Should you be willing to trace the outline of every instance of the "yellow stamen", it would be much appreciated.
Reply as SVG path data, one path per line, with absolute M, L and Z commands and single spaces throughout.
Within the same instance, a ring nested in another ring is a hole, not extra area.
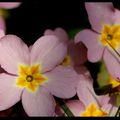
M 86 109 L 85 111 L 80 114 L 80 116 L 87 117 L 96 117 L 99 116 L 97 117 L 107 116 L 108 114 L 97 107 L 95 103 L 91 103 Z
M 39 72 L 41 72 L 40 69 L 40 65 L 38 64 L 36 65 L 35 65 L 28 67 L 30 66 L 27 66 L 23 65 L 25 66 L 21 65 L 19 67 L 19 78 L 18 76 L 16 85 L 20 87 L 25 88 L 30 91 L 33 92 L 35 92 L 37 90 L 38 86 L 44 83 L 44 82 L 48 79 Z
M 102 32 L 101 31 L 100 41 L 102 45 L 107 46 L 110 48 L 111 48 L 111 46 L 115 49 L 117 49 L 120 42 L 120 25 L 105 25 L 107 24 L 103 25 Z
M 66 67 L 70 65 L 71 65 L 71 59 L 69 55 L 67 55 L 64 59 L 62 63 L 62 65 Z
M 112 88 L 114 88 L 120 85 L 120 82 L 116 81 L 112 76 L 109 76 L 108 83 L 109 84 L 113 85 L 112 86 Z

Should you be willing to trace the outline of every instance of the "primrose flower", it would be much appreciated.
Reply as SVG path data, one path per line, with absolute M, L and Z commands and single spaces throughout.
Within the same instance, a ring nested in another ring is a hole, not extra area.
M 77 93 L 79 100 L 75 99 L 77 100 L 68 100 L 66 103 L 66 104 L 73 114 L 74 116 L 89 117 L 97 117 L 114 116 L 116 113 L 118 108 L 114 105 L 115 103 L 115 97 L 110 97 L 107 95 L 105 95 L 97 96 L 94 91 L 93 86 L 93 82 L 90 76 L 90 74 L 86 75 L 81 75 L 80 79 L 77 86 Z M 57 107 L 56 109 L 56 113 L 59 117 L 59 115 L 63 115 L 64 112 L 62 111 Z
M 14 35 L 6 35 L 0 39 L 0 51 L 3 51 L 0 55 L 0 62 L 1 66 L 6 72 L 0 74 L 0 109 L 1 111 L 9 108 L 15 104 L 19 101 L 22 100 L 22 104 L 25 111 L 29 116 L 51 116 L 54 114 L 55 106 L 55 101 L 53 97 L 53 95 L 57 97 L 64 98 L 68 98 L 72 97 L 76 94 L 76 90 L 75 90 L 78 78 L 77 74 L 74 71 L 72 67 L 65 67 L 60 65 L 64 58 L 66 54 L 67 50 L 66 43 L 64 42 L 60 42 L 57 37 L 52 35 L 44 36 L 38 39 L 29 49 L 25 43 L 18 37 Z
M 75 44 L 73 40 L 70 40 L 70 39 L 67 34 L 65 30 L 61 28 L 56 28 L 54 31 L 49 29 L 44 32 L 44 35 L 56 35 L 56 36 L 59 40 L 59 41 L 68 43 L 67 44 L 67 54 L 62 63 L 62 65 L 66 67 L 71 66 L 73 66 L 76 71 L 80 71 L 82 72 L 83 70 L 83 69 L 81 70 L 81 68 L 85 67 L 81 64 L 84 64 L 87 60 L 87 50 L 85 46 L 81 43 L 80 43 L 76 45 Z
M 85 3 L 85 7 L 87 11 L 89 20 L 92 28 L 92 30 L 88 29 L 83 30 L 76 35 L 75 38 L 75 43 L 79 43 L 80 41 L 84 43 L 88 50 L 87 54 L 88 58 L 88 60 L 92 62 L 96 62 L 102 59 L 104 59 L 105 62 L 108 69 L 110 73 L 115 79 L 119 80 L 120 74 L 120 65 L 117 66 L 113 59 L 118 59 L 119 62 L 120 60 L 119 56 L 120 52 L 120 19 L 119 21 L 120 15 L 120 11 L 114 8 L 112 3 L 111 2 L 108 2 L 104 3 Z
M 91 77 L 89 76 L 81 76 L 81 79 L 78 84 L 77 89 L 77 94 L 79 98 L 79 99 L 82 103 L 85 108 L 81 111 L 80 116 L 114 116 L 116 113 L 118 108 L 115 105 L 115 101 L 116 99 L 112 96 L 111 98 L 109 95 L 105 95 L 97 96 L 94 91 L 93 86 L 93 82 Z

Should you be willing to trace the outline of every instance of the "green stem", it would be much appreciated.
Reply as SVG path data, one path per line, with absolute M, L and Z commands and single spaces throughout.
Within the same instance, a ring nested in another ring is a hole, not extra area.
M 55 97 L 56 99 L 57 104 L 58 104 L 67 115 L 69 117 L 74 117 L 73 113 L 71 111 L 68 107 L 63 100 Z
M 66 113 L 68 117 L 74 117 L 73 113 L 72 113 L 65 103 L 62 105 L 61 106 L 61 107 L 65 113 Z
M 115 115 L 116 118 L 119 113 L 120 111 L 120 106 L 119 106 L 117 111 Z
M 111 47 L 120 58 L 120 55 L 110 43 L 106 40 L 106 41 Z

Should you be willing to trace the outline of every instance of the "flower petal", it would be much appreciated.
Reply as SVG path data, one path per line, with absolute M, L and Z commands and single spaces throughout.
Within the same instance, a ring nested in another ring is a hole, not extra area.
M 0 40 L 4 35 L 5 37 L 5 33 L 4 30 L 0 29 Z
M 7 9 L 12 9 L 17 7 L 22 3 L 20 2 L 0 2 L 0 8 Z
M 7 109 L 11 107 L 15 104 L 20 100 L 21 94 L 23 89 L 20 88 L 15 85 L 16 81 L 16 77 L 15 76 L 11 76 L 3 73 L 1 74 L 0 75 L 0 111 L 3 110 Z
M 65 30 L 61 28 L 57 28 L 53 31 L 49 29 L 44 32 L 44 35 L 56 35 L 59 39 L 61 42 L 68 42 L 69 39 L 67 34 Z
M 83 42 L 83 45 L 84 43 L 87 48 L 88 50 L 87 56 L 88 54 L 88 60 L 92 62 L 96 62 L 100 60 L 102 58 L 104 47 L 100 44 L 99 39 L 99 34 L 96 33 L 88 29 L 84 30 L 78 33 L 75 37 L 75 43 L 79 43 L 80 41 Z
M 113 15 L 114 23 L 115 24 L 120 24 L 120 10 L 116 9 L 115 8 L 114 17 Z
M 13 74 L 17 74 L 18 69 L 18 65 L 21 64 L 29 64 L 29 52 L 28 48 L 23 42 L 20 38 L 14 35 L 7 35 L 3 37 L 2 37 L 0 41 L 0 51 L 2 51 L 2 54 L 0 54 L 0 61 L 1 67 L 5 69 L 8 72 Z
M 109 114 L 109 116 L 115 116 L 116 113 L 118 109 L 119 108 L 115 106 L 116 101 L 116 97 L 114 96 L 113 96 L 109 97 L 109 98 L 106 102 L 106 104 L 103 104 L 101 109 Z
M 99 103 L 101 107 L 102 107 L 107 104 L 108 104 L 108 103 L 110 99 L 109 95 L 102 95 L 98 96 Z
M 79 100 L 71 100 L 66 103 L 66 104 L 74 115 L 80 117 L 81 111 L 82 113 L 85 109 L 85 107 L 83 103 Z
M 54 67 L 62 62 L 67 52 L 67 44 L 64 43 L 66 42 L 60 42 L 56 36 L 50 35 L 46 35 L 48 36 L 44 36 L 40 38 L 36 41 L 32 47 L 31 52 L 31 64 L 33 64 L 37 63 L 41 64 L 42 70 L 42 72 L 45 72 L 50 70 L 54 68 Z
M 72 67 L 67 67 L 59 66 L 57 67 L 53 70 L 44 74 L 48 79 L 48 81 L 44 84 L 48 89 L 51 93 L 57 97 L 64 98 L 68 98 L 73 97 L 76 93 L 76 89 L 75 91 L 79 77 L 76 73 Z
M 120 69 L 120 62 L 114 54 L 107 49 L 105 49 L 103 58 L 106 66 L 108 70 L 108 71 L 116 80 L 120 81 L 120 71 L 119 73 Z
M 78 75 L 79 74 L 80 75 L 81 74 L 89 78 L 90 77 L 90 73 L 87 68 L 83 65 L 78 65 L 80 66 L 74 66 L 74 68 Z
M 99 107 L 99 101 L 98 103 L 97 97 L 94 91 L 93 87 L 93 83 L 92 79 L 89 78 L 82 75 L 81 75 L 79 79 L 79 82 L 77 88 L 77 94 L 80 100 L 85 106 L 86 107 L 92 103 L 92 102 L 96 103 Z
M 85 45 L 80 42 L 79 44 L 75 44 L 72 40 L 71 42 L 70 40 L 68 50 L 71 57 L 72 61 L 74 65 L 79 65 L 85 63 L 87 60 L 87 48 L 84 46 Z
M 5 33 L 6 29 L 6 26 L 4 18 L 1 16 L 0 17 L 0 29 L 4 31 Z M 1 34 L 0 37 L 1 39 Z
M 101 32 L 102 26 L 104 24 L 113 24 L 113 20 L 112 16 L 114 15 L 114 8 L 112 2 L 106 2 L 104 3 L 100 2 L 102 3 L 95 2 L 91 3 L 87 2 L 85 3 L 85 7 L 87 11 L 89 20 L 93 29 L 98 32 Z
M 26 90 L 23 91 L 22 99 L 22 103 L 25 111 L 29 116 L 53 116 L 55 109 L 55 102 L 53 97 L 49 92 L 48 94 L 47 90 L 42 87 L 41 87 L 36 91 L 38 92 L 34 93 L 29 92 Z

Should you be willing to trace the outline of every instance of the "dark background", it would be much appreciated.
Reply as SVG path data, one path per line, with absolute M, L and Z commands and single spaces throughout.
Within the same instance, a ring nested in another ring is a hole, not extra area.
M 72 0 L 66 1 L 54 0 L 42 0 L 42 2 L 38 1 L 40 2 L 34 1 L 36 2 L 23 2 L 20 7 L 19 7 L 15 9 L 9 10 L 10 14 L 10 16 L 7 20 L 6 18 L 7 30 L 7 34 L 14 34 L 18 36 L 23 39 L 23 41 L 29 45 L 34 43 L 39 37 L 43 35 L 44 31 L 49 28 L 51 29 L 55 29 L 56 27 L 60 27 L 64 28 L 67 32 L 72 29 L 77 28 L 82 28 L 80 27 L 87 28 L 85 27 L 90 28 L 90 25 L 88 20 L 86 11 L 84 6 L 84 2 L 80 2 L 80 0 L 76 1 Z M 118 6 L 120 2 L 114 2 L 114 6 L 116 7 Z
M 75 28 L 79 28 L 83 26 L 86 27 L 90 26 L 89 25 L 89 23 L 87 19 L 87 15 L 86 11 L 84 7 L 84 3 L 82 2 L 61 2 L 56 0 L 56 2 L 47 1 L 43 2 L 33 2 L 25 3 L 21 4 L 21 6 L 15 9 L 9 10 L 10 12 L 10 17 L 6 20 L 7 24 L 7 34 L 14 34 L 25 40 L 23 41 L 29 45 L 34 43 L 37 39 L 38 38 L 43 35 L 44 31 L 49 28 L 51 29 L 55 29 L 57 27 L 61 27 L 68 31 Z

